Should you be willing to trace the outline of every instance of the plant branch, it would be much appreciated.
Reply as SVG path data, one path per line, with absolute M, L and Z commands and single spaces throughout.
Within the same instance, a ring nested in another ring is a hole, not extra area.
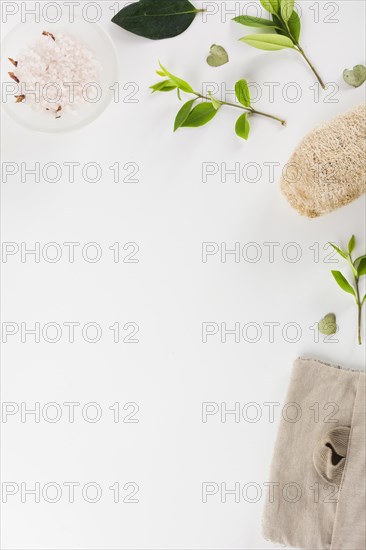
M 356 296 L 357 312 L 357 324 L 358 328 L 357 332 L 358 336 L 358 345 L 362 345 L 361 329 L 362 311 L 362 304 L 360 299 L 359 284 L 359 278 L 354 271 L 355 267 L 352 258 L 351 254 L 349 254 L 349 259 L 352 269 L 354 279 Z
M 325 91 L 326 87 L 322 79 L 309 59 L 300 45 L 298 41 L 299 40 L 296 40 L 291 32 L 288 22 L 285 21 L 281 18 L 286 28 L 289 37 L 295 45 L 295 49 L 301 54 L 313 72 L 319 82 L 321 86 Z
M 296 48 L 303 57 L 313 72 L 319 82 L 321 86 L 325 91 L 326 87 L 322 79 L 317 71 L 307 56 L 304 51 L 298 43 L 296 43 Z
M 251 107 L 245 107 L 241 105 L 233 103 L 220 100 L 216 100 L 223 105 L 234 107 L 245 111 L 251 114 L 255 114 L 269 118 L 277 121 L 281 123 L 281 125 L 286 126 L 286 121 L 276 116 L 256 110 Z M 211 102 L 211 98 L 208 97 L 201 94 L 197 92 L 194 92 L 195 95 L 200 98 Z

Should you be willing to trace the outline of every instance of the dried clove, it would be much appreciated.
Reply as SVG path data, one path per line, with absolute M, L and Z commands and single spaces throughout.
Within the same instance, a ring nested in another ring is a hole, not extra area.
M 9 76 L 16 82 L 19 83 L 20 81 L 16 75 L 12 72 L 8 72 Z
M 43 30 L 42 35 L 51 37 L 54 41 L 56 40 L 54 35 L 51 33 L 47 31 L 44 31 Z
M 13 96 L 16 98 L 16 103 L 20 103 L 24 101 L 26 97 L 24 94 L 20 94 L 22 95 L 17 95 Z
M 16 61 L 13 59 L 9 57 L 8 56 L 8 60 L 16 67 L 18 66 L 18 61 Z

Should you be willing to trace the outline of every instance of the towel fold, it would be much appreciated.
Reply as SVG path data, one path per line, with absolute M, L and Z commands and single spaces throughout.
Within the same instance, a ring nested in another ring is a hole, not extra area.
M 285 407 L 278 434 L 271 467 L 271 475 L 263 518 L 263 534 L 266 539 L 295 548 L 341 550 L 365 550 L 366 532 L 365 514 L 366 510 L 365 491 L 365 373 L 348 370 L 318 361 L 306 359 L 297 359 L 294 364 Z

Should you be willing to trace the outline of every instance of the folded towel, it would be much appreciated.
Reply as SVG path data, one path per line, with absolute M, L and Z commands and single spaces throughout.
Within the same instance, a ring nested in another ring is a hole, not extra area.
M 263 534 L 266 539 L 295 548 L 341 550 L 365 550 L 366 533 L 365 520 L 366 505 L 365 498 L 365 374 L 309 359 L 299 359 L 295 361 L 271 467 L 271 480 L 268 489 L 263 521 Z

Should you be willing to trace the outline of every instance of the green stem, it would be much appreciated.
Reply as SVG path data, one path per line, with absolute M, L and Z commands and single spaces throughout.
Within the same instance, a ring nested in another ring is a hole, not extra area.
M 362 311 L 362 304 L 360 299 L 359 284 L 359 279 L 358 275 L 356 275 L 354 271 L 355 267 L 352 260 L 352 256 L 353 255 L 349 254 L 349 262 L 351 266 L 353 274 L 355 286 L 356 296 L 356 301 L 358 313 L 357 314 L 357 323 L 358 345 L 362 345 L 361 329 Z
M 223 105 L 234 107 L 245 111 L 251 114 L 255 114 L 269 118 L 277 121 L 281 123 L 281 125 L 286 126 L 286 121 L 276 116 L 256 110 L 251 107 L 245 107 L 241 105 L 233 103 L 220 100 L 216 100 L 219 102 Z M 212 100 L 208 97 L 196 92 L 193 93 L 198 97 L 207 101 L 211 101 Z
M 361 316 L 362 309 L 362 305 L 360 300 L 359 285 L 358 286 L 359 278 L 355 276 L 354 276 L 356 292 L 356 300 L 358 312 L 358 324 L 357 322 L 358 330 L 358 344 L 360 345 L 362 344 L 361 329 L 361 324 L 362 314 Z
M 325 91 L 326 87 L 322 79 L 313 65 L 307 56 L 304 51 L 298 43 L 296 43 L 297 48 L 299 52 L 303 57 L 313 72 L 319 82 L 321 86 Z
M 302 48 L 299 43 L 294 37 L 291 32 L 289 27 L 288 22 L 282 20 L 282 21 L 285 26 L 289 36 L 292 41 L 295 45 L 297 50 L 303 57 L 313 72 L 320 84 L 324 91 L 326 87 L 322 79 L 309 59 Z

